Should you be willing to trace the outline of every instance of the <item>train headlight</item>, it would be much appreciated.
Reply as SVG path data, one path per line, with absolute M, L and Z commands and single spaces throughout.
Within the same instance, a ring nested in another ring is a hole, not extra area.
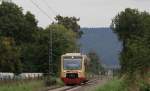
M 81 77 L 82 76 L 82 72 L 80 71 L 78 71 L 78 76 Z
M 72 59 L 74 59 L 74 56 L 72 56 Z
M 63 74 L 64 78 L 66 76 L 66 72 L 64 70 Z

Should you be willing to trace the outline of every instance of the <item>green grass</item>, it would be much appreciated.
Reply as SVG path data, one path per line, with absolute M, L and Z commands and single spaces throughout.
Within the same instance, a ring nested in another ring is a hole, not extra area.
M 128 91 L 127 86 L 123 80 L 113 80 L 107 83 L 102 86 L 96 88 L 95 91 Z
M 37 80 L 38 81 L 33 80 L 35 81 L 21 82 L 19 82 L 12 84 L 13 83 L 9 84 L 4 84 L 0 86 L 0 91 L 40 91 L 44 88 L 44 84 L 43 81 Z
M 46 86 L 50 86 L 54 85 L 59 86 L 64 86 L 64 84 L 60 78 L 56 77 L 48 77 L 50 76 L 46 77 L 44 81 Z

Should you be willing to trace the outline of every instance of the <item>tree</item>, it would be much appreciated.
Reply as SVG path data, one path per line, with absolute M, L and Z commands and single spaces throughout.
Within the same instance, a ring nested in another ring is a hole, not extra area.
M 150 51 L 150 40 L 149 42 L 150 36 L 150 14 L 146 12 L 140 12 L 136 9 L 132 9 L 128 8 L 126 9 L 120 13 L 113 19 L 112 23 L 112 27 L 113 31 L 117 34 L 119 38 L 122 42 L 123 43 L 123 47 L 120 58 L 121 70 L 123 74 L 128 74 L 128 76 L 133 78 L 136 79 L 140 79 L 136 77 L 138 76 L 137 75 L 142 78 L 144 75 L 148 73 L 150 65 L 150 59 L 149 55 Z
M 17 45 L 21 45 L 19 44 L 24 43 L 33 42 L 33 39 L 32 34 L 35 30 L 35 27 L 37 27 L 37 21 L 35 19 L 34 15 L 33 15 L 30 13 L 28 11 L 26 15 L 23 14 L 22 9 L 22 8 L 17 6 L 16 4 L 7 2 L 2 2 L 2 4 L 0 6 L 0 27 L 1 25 L 0 30 L 0 36 L 9 37 L 13 37 Z
M 49 47 L 50 43 L 49 41 L 51 36 L 50 33 L 52 30 L 53 44 L 53 60 L 54 60 L 52 64 L 53 66 L 53 71 L 54 73 L 58 73 L 60 65 L 60 56 L 65 53 L 68 52 L 72 52 L 77 48 L 76 39 L 76 33 L 69 30 L 74 29 L 76 32 L 79 27 L 77 23 L 78 19 L 74 18 L 67 18 L 68 22 L 67 21 L 63 22 L 64 24 L 68 23 L 73 24 L 75 24 L 68 27 L 62 24 L 50 24 L 50 26 L 45 29 L 42 28 L 37 26 L 37 21 L 32 13 L 28 12 L 25 14 L 23 13 L 22 8 L 17 6 L 16 4 L 7 2 L 3 2 L 0 6 L 0 35 L 1 41 L 8 41 L 9 45 L 8 46 L 4 45 L 5 43 L 6 42 L 2 43 L 0 41 L 0 52 L 1 50 L 0 56 L 3 59 L 0 59 L 0 67 L 1 65 L 0 71 L 18 72 L 18 74 L 20 70 L 23 72 L 46 72 L 46 74 L 49 70 L 48 69 L 49 64 L 48 60 L 49 56 Z M 5 40 L 5 38 L 8 38 L 8 40 Z M 6 64 L 8 63 L 9 65 Z
M 13 39 L 13 38 L 4 37 L 0 37 L 0 72 L 13 72 L 17 74 L 20 73 L 22 68 L 21 67 L 21 62 L 19 58 L 20 57 L 18 48 L 16 46 L 15 48 L 15 43 Z
M 80 27 L 78 23 L 77 22 L 81 19 L 74 17 L 64 17 L 59 15 L 58 14 L 55 18 L 57 22 L 57 24 L 60 24 L 64 26 L 69 30 L 71 30 L 76 33 L 77 33 L 77 37 L 81 37 L 82 33 L 80 30 L 79 32 L 80 28 Z
M 89 52 L 88 56 L 90 59 L 89 69 L 88 69 L 91 73 L 95 74 L 99 74 L 99 72 L 103 70 L 103 68 L 100 61 L 101 61 L 98 56 L 95 52 Z
M 0 6 L 0 37 L 13 38 L 14 45 L 13 45 L 8 45 L 13 48 L 12 49 L 16 49 L 14 50 L 8 50 L 8 53 L 4 53 L 3 56 L 3 57 L 7 58 L 7 56 L 12 56 L 14 55 L 10 53 L 12 52 L 17 55 L 19 61 L 20 60 L 18 65 L 20 65 L 24 66 L 23 67 L 22 71 L 26 72 L 29 71 L 31 72 L 36 71 L 36 72 L 38 71 L 37 69 L 36 62 L 34 58 L 36 57 L 38 51 L 39 46 L 35 45 L 35 42 L 37 38 L 36 35 L 36 31 L 42 31 L 43 29 L 38 27 L 37 24 L 37 20 L 36 20 L 34 15 L 29 12 L 28 12 L 25 14 L 23 14 L 22 8 L 13 3 L 6 2 L 2 2 L 2 3 Z M 11 69 L 9 67 L 5 68 L 5 66 L 3 66 L 4 67 L 3 69 L 6 69 L 8 72 L 7 68 Z M 2 60 L 4 61 L 2 62 L 6 61 L 7 64 L 7 60 Z M 10 65 L 9 65 L 7 66 L 14 67 Z M 14 46 L 15 45 L 17 47 L 14 48 Z M 7 46 L 3 47 L 6 48 L 7 48 Z M 12 71 L 14 70 L 10 70 L 8 71 Z M 17 66 L 17 65 L 15 66 L 16 68 Z M 6 70 L 2 70 L 4 71 Z
M 31 12 L 27 11 L 26 15 L 25 13 L 25 18 L 28 23 L 28 26 L 31 26 L 32 28 L 37 28 L 37 24 L 38 22 L 35 18 L 35 17 Z M 35 29 L 31 29 L 33 30 Z
M 64 27 L 64 26 L 57 24 L 52 24 L 44 30 L 42 30 L 36 31 L 36 40 L 32 45 L 30 44 L 24 44 L 23 47 L 24 45 L 22 56 L 22 58 L 24 66 L 24 71 L 27 72 L 42 72 L 47 73 L 50 71 L 48 70 L 49 64 L 49 49 L 51 34 L 50 34 L 52 31 L 53 49 L 53 63 L 52 61 L 51 66 L 53 66 L 53 73 L 58 74 L 60 69 L 60 56 L 65 53 L 68 52 L 73 52 L 76 48 L 77 47 L 75 33 L 71 31 L 67 31 L 69 30 Z
M 52 32 L 53 37 L 52 35 L 53 40 L 52 38 L 53 42 L 53 65 L 54 63 L 53 67 L 54 67 L 53 69 L 54 73 L 58 73 L 60 70 L 60 59 L 62 58 L 60 58 L 62 54 L 64 54 L 68 52 L 73 52 L 76 48 L 77 47 L 76 40 L 76 36 L 74 32 L 70 31 L 67 30 L 69 29 L 66 29 L 63 25 L 55 24 L 54 25 L 50 25 L 46 30 L 47 31 L 44 31 L 49 33 L 51 30 Z

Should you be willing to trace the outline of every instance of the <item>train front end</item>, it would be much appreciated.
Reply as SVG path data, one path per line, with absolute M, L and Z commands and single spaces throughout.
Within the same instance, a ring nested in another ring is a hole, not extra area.
M 84 57 L 79 53 L 67 53 L 69 54 L 62 55 L 61 60 L 61 78 L 63 82 L 67 85 L 74 84 L 74 85 L 77 84 L 79 85 L 80 84 L 86 80 L 85 73 L 84 61 Z

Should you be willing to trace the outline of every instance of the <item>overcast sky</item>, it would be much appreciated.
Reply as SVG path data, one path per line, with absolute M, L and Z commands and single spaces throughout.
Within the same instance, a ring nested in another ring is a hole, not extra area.
M 83 27 L 109 27 L 112 18 L 119 12 L 123 10 L 128 7 L 131 8 L 136 8 L 142 11 L 146 10 L 144 11 L 150 12 L 150 0 L 32 0 L 37 4 L 38 4 L 40 8 L 41 8 L 52 18 L 53 18 L 58 14 L 65 16 L 73 16 L 81 18 L 79 24 Z M 14 2 L 18 5 L 24 8 L 24 12 L 29 11 L 31 11 L 36 17 L 39 22 L 39 26 L 45 27 L 51 23 L 53 21 L 45 15 L 29 0 L 11 0 Z

